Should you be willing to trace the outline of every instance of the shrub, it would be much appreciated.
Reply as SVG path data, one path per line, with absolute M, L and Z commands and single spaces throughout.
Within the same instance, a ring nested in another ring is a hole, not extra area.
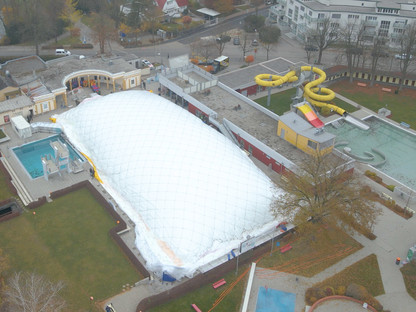
M 378 176 L 374 176 L 372 179 L 376 182 L 380 184 L 382 183 L 382 178 Z
M 394 191 L 395 187 L 395 185 L 387 185 L 386 188 L 392 192 Z
M 190 61 L 192 63 L 196 65 L 199 63 L 198 59 L 191 58 Z
M 324 289 L 325 295 L 327 296 L 331 296 L 335 295 L 335 291 L 333 287 L 329 286 L 325 286 Z
M 311 305 L 318 300 L 326 296 L 324 291 L 321 288 L 317 287 L 311 287 L 307 289 L 305 295 L 305 300 L 308 305 Z
M 80 28 L 76 27 L 72 28 L 70 31 L 70 35 L 73 37 L 79 37 L 80 35 Z
M 337 295 L 345 296 L 346 292 L 346 287 L 344 286 L 338 286 L 337 288 L 336 286 L 335 293 Z
M 245 62 L 248 63 L 250 63 L 254 62 L 254 56 L 252 55 L 247 55 L 245 58 Z
M 82 49 L 92 49 L 93 47 L 93 45 L 91 44 L 85 44 L 79 43 L 81 44 L 75 44 L 71 45 L 71 48 Z
M 320 112 L 322 116 L 327 117 L 331 115 L 331 109 L 329 107 L 325 106 L 321 107 L 321 108 Z
M 366 176 L 369 177 L 375 177 L 378 175 L 376 173 L 369 170 L 366 170 L 365 173 Z
M 353 283 L 348 286 L 346 291 L 346 295 L 353 298 L 367 303 L 373 307 L 378 311 L 382 311 L 383 307 L 378 300 L 374 298 L 371 294 L 369 294 L 366 288 L 360 285 L 358 285 Z

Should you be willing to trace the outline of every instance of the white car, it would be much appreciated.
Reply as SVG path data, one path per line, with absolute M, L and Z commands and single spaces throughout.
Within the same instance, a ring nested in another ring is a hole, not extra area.
M 404 60 L 407 58 L 407 54 L 403 53 L 404 54 L 397 54 L 395 55 L 395 59 Z M 409 59 L 412 59 L 412 55 L 411 56 L 410 54 Z
M 146 66 L 152 69 L 154 67 L 152 63 L 149 61 L 145 59 L 142 60 L 142 65 L 145 66 Z

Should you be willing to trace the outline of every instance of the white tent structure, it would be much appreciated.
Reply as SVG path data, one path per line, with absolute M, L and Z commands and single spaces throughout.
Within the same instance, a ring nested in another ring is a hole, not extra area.
M 282 193 L 263 172 L 258 169 L 241 149 L 215 130 L 205 125 L 201 120 L 180 107 L 161 97 L 146 91 L 127 91 L 84 100 L 80 105 L 56 117 L 58 123 L 74 146 L 89 157 L 94 164 L 105 189 L 112 195 L 122 209 L 135 224 L 136 244 L 146 263 L 147 269 L 160 277 L 164 272 L 178 279 L 184 276 L 192 276 L 198 268 L 225 257 L 249 237 L 255 237 L 271 230 L 282 220 L 276 219 L 270 214 L 270 205 Z
M 25 119 L 23 116 L 19 115 L 20 116 L 12 117 L 11 119 L 11 123 L 13 128 L 20 138 L 27 138 L 32 136 L 31 126 L 30 125 Z

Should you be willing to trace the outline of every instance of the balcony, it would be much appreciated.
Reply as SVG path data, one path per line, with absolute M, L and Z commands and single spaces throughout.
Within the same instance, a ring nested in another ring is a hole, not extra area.
M 400 38 L 403 34 L 403 33 L 392 32 L 390 35 L 392 39 L 396 39 Z
M 282 5 L 286 5 L 287 1 L 288 0 L 277 0 L 276 3 Z
M 364 36 L 375 36 L 376 34 L 376 30 L 374 29 L 365 29 L 363 33 Z

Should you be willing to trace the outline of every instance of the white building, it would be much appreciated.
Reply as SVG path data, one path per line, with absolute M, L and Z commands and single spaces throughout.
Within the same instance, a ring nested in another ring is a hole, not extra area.
M 306 33 L 308 29 L 314 29 L 318 26 L 319 22 L 326 18 L 330 18 L 335 26 L 342 26 L 353 20 L 365 23 L 366 39 L 371 40 L 376 34 L 388 37 L 392 45 L 398 43 L 398 38 L 404 30 L 406 25 L 410 24 L 416 20 L 416 0 L 277 0 L 277 4 L 270 7 L 268 19 L 270 23 L 278 23 L 289 27 L 299 40 L 304 41 Z

